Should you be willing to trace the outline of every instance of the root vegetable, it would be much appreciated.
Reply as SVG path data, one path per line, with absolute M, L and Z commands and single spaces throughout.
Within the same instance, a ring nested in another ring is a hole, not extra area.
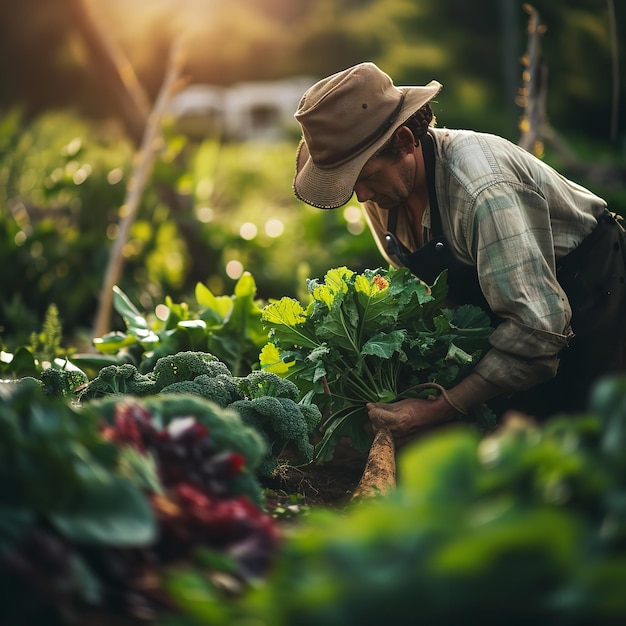
M 392 434 L 388 428 L 382 428 L 376 432 L 367 460 L 362 477 L 353 494 L 351 500 L 358 501 L 386 494 L 395 488 L 396 480 L 395 446 Z

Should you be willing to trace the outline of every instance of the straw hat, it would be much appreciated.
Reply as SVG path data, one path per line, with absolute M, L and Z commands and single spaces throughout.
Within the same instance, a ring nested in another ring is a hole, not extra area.
M 389 76 L 371 62 L 359 64 L 321 80 L 310 88 L 302 98 L 295 116 L 302 129 L 302 138 L 298 147 L 294 192 L 299 199 L 317 208 L 330 209 L 342 206 L 351 198 L 358 175 L 365 164 L 392 136 L 395 130 L 413 114 L 437 95 L 442 85 L 434 80 L 424 86 L 412 86 L 396 87 Z

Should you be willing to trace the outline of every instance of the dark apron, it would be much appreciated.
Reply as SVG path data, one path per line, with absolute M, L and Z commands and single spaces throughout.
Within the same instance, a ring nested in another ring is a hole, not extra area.
M 498 415 L 509 409 L 524 411 L 540 419 L 545 419 L 559 412 L 585 412 L 592 384 L 602 376 L 623 371 L 626 316 L 626 239 L 622 228 L 607 210 L 598 220 L 598 226 L 577 248 L 557 262 L 557 279 L 568 297 L 572 311 L 571 325 L 575 335 L 569 346 L 561 352 L 559 369 L 556 377 L 527 391 L 505 398 L 489 403 Z M 473 304 L 486 310 L 495 326 L 502 321 L 490 308 L 480 288 L 476 266 L 464 263 L 456 256 L 443 234 L 435 189 L 435 162 L 432 138 L 427 134 L 421 139 L 429 194 L 432 239 L 412 253 L 396 238 L 397 209 L 389 211 L 386 237 L 387 251 L 393 255 L 415 275 L 431 285 L 443 270 L 447 270 L 449 300 L 455 304 Z

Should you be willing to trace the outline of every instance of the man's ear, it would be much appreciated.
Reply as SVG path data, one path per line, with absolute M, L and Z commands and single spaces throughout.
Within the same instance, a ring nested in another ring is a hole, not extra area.
M 411 130 L 406 126 L 401 126 L 396 132 L 397 139 L 400 143 L 401 149 L 406 153 L 412 153 L 415 149 L 418 143 L 415 138 Z

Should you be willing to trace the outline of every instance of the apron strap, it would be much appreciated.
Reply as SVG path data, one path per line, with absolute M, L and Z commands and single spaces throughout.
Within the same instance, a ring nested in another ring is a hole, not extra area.
M 439 237 L 444 233 L 441 224 L 441 219 L 436 192 L 435 179 L 435 160 L 434 143 L 431 136 L 427 131 L 421 139 L 422 151 L 424 157 L 425 173 L 428 189 L 430 210 L 431 222 L 431 229 L 432 237 Z

